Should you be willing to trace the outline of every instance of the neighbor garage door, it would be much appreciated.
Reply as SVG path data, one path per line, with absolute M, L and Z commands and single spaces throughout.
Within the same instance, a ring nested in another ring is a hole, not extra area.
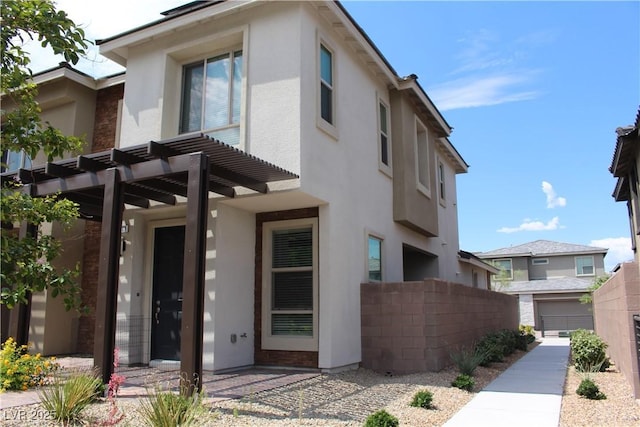
M 548 300 L 544 301 L 537 301 L 536 305 L 537 309 L 537 328 L 549 331 L 567 331 L 579 329 L 593 329 L 593 316 L 590 310 L 591 305 L 582 304 L 576 300 Z

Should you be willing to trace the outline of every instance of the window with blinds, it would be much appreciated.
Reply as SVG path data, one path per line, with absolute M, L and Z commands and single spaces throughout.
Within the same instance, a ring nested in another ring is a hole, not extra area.
M 262 337 L 261 348 L 267 350 L 304 351 L 318 351 L 318 218 L 302 218 L 290 220 L 263 222 L 262 267 Z

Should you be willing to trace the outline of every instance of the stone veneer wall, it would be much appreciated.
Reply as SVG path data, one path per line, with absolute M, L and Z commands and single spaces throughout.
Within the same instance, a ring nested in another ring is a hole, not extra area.
M 640 398 L 640 380 L 639 365 L 637 349 L 639 344 L 636 340 L 633 319 L 633 315 L 640 315 L 640 265 L 636 262 L 622 264 L 620 270 L 613 275 L 601 288 L 594 292 L 593 297 L 595 331 L 608 345 L 607 353 L 631 385 L 636 399 Z
M 89 314 L 81 317 L 78 330 L 77 353 L 93 354 L 95 319 L 95 314 L 101 232 L 101 223 L 94 221 L 86 221 L 84 240 L 84 248 L 82 268 L 82 302 L 90 308 Z M 118 104 L 119 100 L 123 99 L 124 89 L 124 83 L 100 90 L 97 92 L 94 131 L 91 151 L 95 153 L 114 148 L 116 135 Z
M 488 332 L 503 329 L 517 329 L 519 324 L 518 301 L 516 297 L 497 292 L 469 287 L 436 279 L 427 279 L 421 282 L 379 283 L 366 283 L 361 286 L 362 366 L 380 372 L 399 374 L 424 371 L 438 371 L 451 364 L 450 353 L 463 346 L 468 346 Z

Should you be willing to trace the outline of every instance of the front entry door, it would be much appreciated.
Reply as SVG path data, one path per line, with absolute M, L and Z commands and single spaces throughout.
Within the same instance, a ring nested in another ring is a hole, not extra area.
M 185 232 L 185 225 L 155 228 L 154 238 L 152 312 L 151 345 L 151 359 L 180 360 L 183 273 Z

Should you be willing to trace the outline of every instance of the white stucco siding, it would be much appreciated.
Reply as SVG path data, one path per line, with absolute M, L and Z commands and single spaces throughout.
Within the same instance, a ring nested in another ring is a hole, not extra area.
M 300 119 L 301 115 L 300 82 L 301 47 L 299 42 L 301 29 L 300 14 L 300 6 L 293 3 L 283 2 L 272 8 L 261 8 L 254 12 L 255 18 L 251 21 L 247 46 L 244 48 L 248 53 L 246 57 L 247 71 L 247 124 L 246 131 L 247 151 L 256 156 L 295 173 L 300 172 Z
M 439 197 L 438 210 L 438 225 L 439 235 L 435 240 L 439 241 L 442 247 L 439 259 L 440 273 L 440 278 L 450 281 L 470 285 L 471 281 L 465 281 L 457 261 L 459 248 L 456 182 L 456 175 L 452 165 L 442 153 L 438 151 L 436 157 L 435 169 L 436 175 L 436 190 L 432 197 Z M 440 194 L 438 178 L 438 162 L 442 163 L 444 167 L 445 183 L 445 196 L 444 200 L 440 200 Z
M 217 215 L 214 237 L 207 241 L 208 258 L 215 255 L 216 263 L 216 270 L 207 269 L 207 274 L 216 276 L 207 279 L 207 299 L 215 308 L 212 323 L 208 329 L 205 324 L 205 330 L 215 330 L 215 339 L 213 348 L 214 362 L 210 369 L 220 370 L 254 364 L 254 311 L 255 215 L 223 204 L 218 204 Z M 235 334 L 236 342 L 231 341 L 231 334 Z M 208 286 L 211 279 L 212 286 Z

